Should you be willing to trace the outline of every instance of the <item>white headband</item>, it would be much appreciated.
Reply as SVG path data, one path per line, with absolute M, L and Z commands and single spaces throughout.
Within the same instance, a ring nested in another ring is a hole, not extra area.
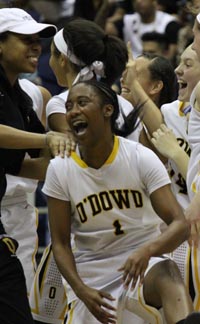
M 78 74 L 73 83 L 74 84 L 79 81 L 84 81 L 92 79 L 94 76 L 94 74 L 100 77 L 105 77 L 104 69 L 104 65 L 103 62 L 99 61 L 94 61 L 90 66 L 86 66 L 86 64 L 77 58 L 69 49 L 66 42 L 65 41 L 63 35 L 63 29 L 61 29 L 54 37 L 54 42 L 58 50 L 63 54 L 68 57 L 69 60 L 73 63 L 79 66 L 83 67 Z
M 81 66 L 85 66 L 85 64 L 78 59 L 68 48 L 67 44 L 64 39 L 63 34 L 63 30 L 62 28 L 59 32 L 58 31 L 54 37 L 54 42 L 58 50 L 63 54 L 68 57 L 71 62 L 77 65 Z

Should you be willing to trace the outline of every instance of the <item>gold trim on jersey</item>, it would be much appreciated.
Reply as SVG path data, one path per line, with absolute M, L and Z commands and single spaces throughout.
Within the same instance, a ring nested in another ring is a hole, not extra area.
M 37 237 L 35 242 L 35 246 L 32 256 L 32 262 L 34 266 L 35 272 L 37 268 L 36 260 L 36 256 L 38 249 L 38 237 Z M 35 212 L 36 216 L 35 223 L 36 229 L 38 228 L 39 220 L 39 215 L 38 210 L 39 209 L 35 208 Z
M 184 114 L 182 110 L 183 110 L 185 103 L 181 101 L 180 100 L 178 108 L 178 112 L 180 116 L 184 116 Z
M 110 155 L 107 160 L 106 159 L 105 165 L 110 164 L 113 162 L 117 154 L 119 147 L 119 138 L 116 136 L 114 136 L 114 144 L 113 149 Z
M 34 294 L 35 308 L 31 307 L 31 311 L 32 313 L 39 314 L 39 304 L 38 295 L 39 293 L 41 297 L 41 293 L 39 288 L 39 292 L 38 289 L 37 291 L 39 279 L 39 275 L 42 267 L 43 267 L 43 262 L 40 262 L 39 267 L 38 265 L 38 270 L 40 269 L 40 271 L 38 271 L 37 271 L 35 275 L 34 286 Z M 47 255 L 49 255 L 51 249 L 51 245 L 50 245 L 48 246 L 47 246 L 43 254 L 42 259 L 41 261 L 45 259 L 46 260 Z
M 200 253 L 198 248 L 194 247 L 192 248 L 192 252 L 193 270 L 193 281 L 195 292 L 195 298 L 193 303 L 194 305 L 194 309 L 198 311 L 200 310 L 200 285 L 199 268 L 199 262 L 200 260 L 198 260 L 199 253 Z
M 69 308 L 68 315 L 67 324 L 71 324 L 72 323 L 74 311 L 75 305 L 77 301 L 73 301 L 70 303 L 71 307 Z
M 112 151 L 108 158 L 104 164 L 104 165 L 111 164 L 114 160 L 117 154 L 119 146 L 119 138 L 116 136 L 114 136 L 114 143 Z M 72 152 L 71 155 L 71 156 L 76 163 L 81 167 L 84 168 L 88 168 L 88 165 L 78 156 L 76 152 Z
M 185 273 L 185 282 L 186 286 L 188 289 L 189 292 L 190 275 L 193 275 L 190 272 L 190 267 L 191 253 L 191 249 L 189 245 L 187 243 L 186 254 L 186 258 Z
M 152 318 L 153 322 L 150 323 L 154 324 L 163 324 L 163 322 L 160 312 L 154 307 L 150 306 L 146 304 L 144 304 L 144 301 L 142 297 L 141 287 L 139 285 L 138 290 L 138 300 L 140 304 L 144 309 L 147 313 L 149 313 Z
M 31 310 L 32 314 L 39 315 L 39 316 L 45 318 L 43 317 L 47 315 L 41 314 L 40 304 L 40 300 L 44 298 L 45 300 L 45 297 L 47 301 L 50 297 L 51 296 L 43 295 L 43 290 L 45 286 L 45 280 L 49 281 L 48 280 L 47 272 L 49 268 L 49 263 L 51 262 L 52 254 L 53 254 L 51 244 L 49 244 L 45 249 L 41 260 L 38 267 L 38 271 L 36 273 L 34 281 L 34 306 L 31 305 Z M 68 309 L 66 290 L 64 286 L 63 287 L 64 292 L 61 301 L 63 305 L 58 308 L 63 308 L 61 309 L 60 309 L 57 315 L 53 315 L 49 318 L 52 320 L 56 323 L 60 323 L 62 322 L 64 324 L 64 320 Z M 40 279 L 39 277 L 43 271 L 41 283 L 42 284 L 39 283 Z M 45 302 L 48 304 L 48 301 Z M 54 288 L 53 285 L 52 288 Z M 37 320 L 37 318 L 34 319 Z
M 194 181 L 191 186 L 192 192 L 197 193 L 196 184 Z

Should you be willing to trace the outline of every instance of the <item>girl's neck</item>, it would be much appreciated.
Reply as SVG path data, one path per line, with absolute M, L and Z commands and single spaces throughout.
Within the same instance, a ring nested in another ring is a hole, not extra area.
M 108 139 L 108 138 L 95 146 L 87 146 L 79 145 L 79 150 L 81 158 L 88 166 L 92 168 L 97 169 L 101 168 L 109 157 L 112 152 L 114 144 L 114 137 L 112 134 L 112 138 Z
M 14 73 L 4 66 L 5 65 L 1 63 L 2 68 L 3 67 L 5 75 L 12 87 L 13 86 L 14 86 L 15 83 L 18 77 L 19 76 L 15 74 L 17 73 Z

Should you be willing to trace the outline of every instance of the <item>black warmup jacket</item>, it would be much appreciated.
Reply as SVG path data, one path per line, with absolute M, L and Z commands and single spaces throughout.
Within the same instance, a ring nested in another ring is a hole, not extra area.
M 32 99 L 21 89 L 19 84 L 18 79 L 13 87 L 12 87 L 9 82 L 2 67 L 0 65 L 0 124 L 12 127 L 17 129 L 35 133 L 44 133 L 45 129 L 44 128 L 33 109 Z M 6 189 L 6 173 L 16 175 L 19 173 L 21 166 L 23 160 L 26 152 L 32 157 L 39 157 L 39 149 L 29 149 L 25 150 L 21 149 L 1 149 L 1 140 L 0 138 L 0 203 L 5 193 Z M 0 235 L 5 233 L 2 225 L 0 221 Z

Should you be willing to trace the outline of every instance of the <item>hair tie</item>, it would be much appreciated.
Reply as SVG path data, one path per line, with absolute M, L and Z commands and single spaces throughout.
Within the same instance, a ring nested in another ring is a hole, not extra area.
M 91 65 L 83 67 L 78 74 L 73 82 L 73 84 L 77 83 L 79 81 L 84 81 L 91 80 L 96 74 L 96 77 L 100 79 L 100 78 L 105 77 L 104 64 L 103 62 L 99 61 L 94 61 Z
M 60 29 L 62 30 L 58 31 L 54 37 L 54 42 L 57 49 L 69 59 L 72 63 L 77 65 L 80 66 L 85 66 L 85 63 L 83 62 L 78 58 L 70 51 L 66 42 L 63 35 L 63 30 L 65 29 Z

